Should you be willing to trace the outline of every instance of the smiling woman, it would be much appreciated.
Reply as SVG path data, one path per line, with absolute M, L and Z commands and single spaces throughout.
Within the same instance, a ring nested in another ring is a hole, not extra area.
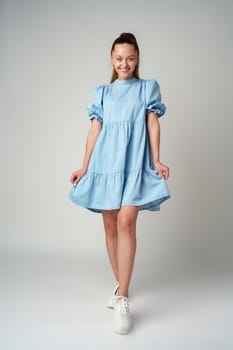
M 116 45 L 114 50 L 112 54 L 111 61 L 114 68 L 118 76 L 118 79 L 128 79 L 133 77 L 134 75 L 135 68 L 137 65 L 138 59 L 137 54 L 134 49 L 132 45 L 128 44 L 121 44 Z
M 146 80 L 139 78 L 139 49 L 134 35 L 130 33 L 123 33 L 113 42 L 110 59 L 113 66 L 111 84 L 98 86 L 95 91 L 93 103 L 87 107 L 92 124 L 88 135 L 84 160 L 82 168 L 71 175 L 72 188 L 70 194 L 70 198 L 73 202 L 97 213 L 102 213 L 106 238 L 107 249 L 110 261 L 116 281 L 114 290 L 107 304 L 108 308 L 114 308 L 114 328 L 117 333 L 122 334 L 128 333 L 132 323 L 129 309 L 128 292 L 133 268 L 136 249 L 136 223 L 139 210 L 159 211 L 161 203 L 170 198 L 170 193 L 165 180 L 169 178 L 169 168 L 160 161 L 159 153 L 160 133 L 160 127 L 158 119 L 165 113 L 166 107 L 161 101 L 161 97 L 159 85 L 155 79 Z
M 139 48 L 135 36 L 131 33 L 123 33 L 113 42 L 111 50 L 111 61 L 113 66 L 113 70 L 112 74 L 111 83 L 117 79 L 127 79 L 133 77 L 133 76 L 139 79 Z

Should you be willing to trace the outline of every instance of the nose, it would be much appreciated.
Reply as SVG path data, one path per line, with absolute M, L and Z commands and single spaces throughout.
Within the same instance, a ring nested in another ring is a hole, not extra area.
M 122 64 L 122 65 L 124 68 L 128 66 L 127 60 L 125 59 L 123 59 Z

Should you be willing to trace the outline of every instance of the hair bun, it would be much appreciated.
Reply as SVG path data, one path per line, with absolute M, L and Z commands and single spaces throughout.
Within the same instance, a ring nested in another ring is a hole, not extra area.
M 119 38 L 128 38 L 132 40 L 132 39 L 136 41 L 136 37 L 134 36 L 135 35 L 129 32 L 124 32 L 120 34 Z

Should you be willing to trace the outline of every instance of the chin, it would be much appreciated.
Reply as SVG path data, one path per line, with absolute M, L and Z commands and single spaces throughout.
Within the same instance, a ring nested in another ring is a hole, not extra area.
M 119 74 L 118 72 L 118 78 L 121 79 L 128 79 L 133 78 L 133 73 L 130 73 L 128 72 L 124 74 L 123 72 L 123 75 L 121 71 Z

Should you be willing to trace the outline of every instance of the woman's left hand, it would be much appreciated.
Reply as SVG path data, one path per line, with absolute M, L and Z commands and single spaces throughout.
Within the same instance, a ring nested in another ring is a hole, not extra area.
M 165 180 L 167 180 L 169 176 L 169 167 L 165 165 L 159 161 L 156 161 L 155 164 L 155 166 L 161 177 L 162 178 Z

